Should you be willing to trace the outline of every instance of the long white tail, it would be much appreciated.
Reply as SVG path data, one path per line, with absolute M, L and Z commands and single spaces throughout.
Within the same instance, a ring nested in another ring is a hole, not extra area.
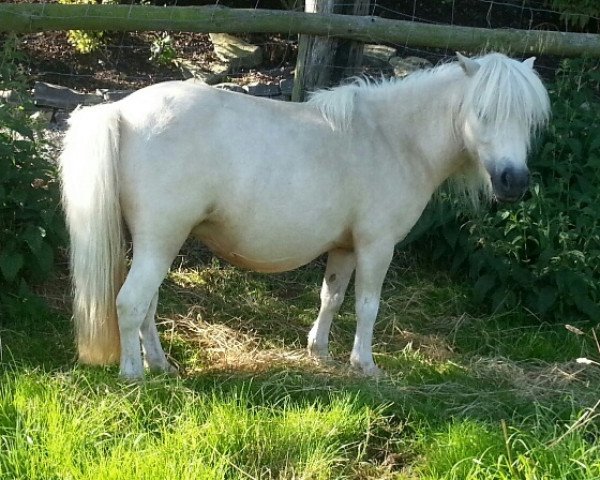
M 77 339 L 79 358 L 83 363 L 102 364 L 117 362 L 120 357 L 120 342 L 115 300 L 123 281 L 125 251 L 122 218 L 120 207 L 118 173 L 120 130 L 120 115 L 117 107 L 110 104 L 80 109 L 72 114 L 60 161 L 62 196 L 71 242 L 71 270 L 74 292 L 73 312 Z

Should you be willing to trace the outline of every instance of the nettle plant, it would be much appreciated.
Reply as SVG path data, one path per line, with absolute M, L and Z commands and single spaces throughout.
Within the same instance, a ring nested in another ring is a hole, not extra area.
M 13 313 L 33 303 L 29 285 L 46 277 L 54 267 L 55 251 L 64 243 L 65 235 L 59 207 L 59 192 L 54 165 L 48 160 L 46 145 L 37 138 L 34 122 L 30 119 L 23 105 L 16 106 L 8 103 L 0 103 L 0 314 Z M 11 90 L 24 98 L 25 82 L 17 65 L 19 60 L 14 41 L 8 40 L 0 52 L 0 90 Z
M 431 204 L 409 239 L 429 248 L 433 259 L 450 259 L 450 269 L 467 273 L 473 285 L 473 297 L 476 302 L 487 306 L 494 311 L 508 310 L 519 304 L 544 320 L 562 321 L 587 318 L 598 321 L 600 313 L 600 64 L 585 60 L 563 61 L 550 90 L 553 108 L 553 120 L 541 139 L 530 164 L 533 175 L 530 197 L 512 207 L 497 205 L 488 210 L 472 213 L 452 194 L 442 193 L 441 200 Z

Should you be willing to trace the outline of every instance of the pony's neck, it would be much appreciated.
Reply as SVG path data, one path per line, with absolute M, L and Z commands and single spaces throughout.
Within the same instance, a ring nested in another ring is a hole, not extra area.
M 375 89 L 360 100 L 365 103 L 361 113 L 370 116 L 370 121 L 377 123 L 377 127 L 395 151 L 402 153 L 414 169 L 423 171 L 431 180 L 434 190 L 449 177 L 461 170 L 467 160 L 462 136 L 456 126 L 460 122 L 461 110 L 461 103 L 465 90 L 464 74 L 458 68 L 448 65 L 442 71 L 417 74 L 415 77 L 389 84 L 380 90 Z

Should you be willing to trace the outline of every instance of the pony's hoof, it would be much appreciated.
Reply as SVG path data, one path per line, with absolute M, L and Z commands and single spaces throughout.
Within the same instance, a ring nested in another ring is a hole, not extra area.
M 119 375 L 121 380 L 132 383 L 143 381 L 144 377 L 144 366 L 140 358 L 140 362 L 127 361 L 122 359 L 120 366 Z
M 351 366 L 352 364 L 353 369 L 368 377 L 375 378 L 381 377 L 383 373 L 381 369 L 373 362 L 365 362 L 351 361 Z
M 178 368 L 174 365 L 170 363 L 167 363 L 167 367 L 164 369 L 164 373 L 169 376 L 174 377 L 180 377 L 180 373 Z
M 131 384 L 140 383 L 144 381 L 144 376 L 143 374 L 139 375 L 120 372 L 119 377 L 121 381 Z
M 367 366 L 361 368 L 363 375 L 373 378 L 379 378 L 383 375 L 383 371 L 378 367 L 374 364 L 373 365 Z
M 315 345 L 309 345 L 308 349 L 307 347 L 308 356 L 320 363 L 331 363 L 332 361 L 329 351 L 327 347 L 318 347 Z
M 162 375 L 166 375 L 172 377 L 179 377 L 179 370 L 176 366 L 166 361 L 159 365 L 149 366 L 150 371 L 154 374 Z

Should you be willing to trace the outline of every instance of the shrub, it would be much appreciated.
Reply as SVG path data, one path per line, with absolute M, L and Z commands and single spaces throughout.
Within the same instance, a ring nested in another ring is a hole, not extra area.
M 87 54 L 95 51 L 102 46 L 102 40 L 105 34 L 103 31 L 93 31 L 71 30 L 67 32 L 67 37 L 69 42 L 75 49 L 78 53 Z M 59 3 L 64 4 L 97 4 L 95 3 L 109 4 L 116 3 L 116 0 L 58 0 Z
M 431 259 L 449 258 L 451 270 L 464 272 L 473 283 L 473 297 L 476 302 L 488 305 L 494 310 L 506 310 L 519 304 L 545 319 L 560 321 L 576 318 L 598 319 L 600 315 L 600 120 L 600 66 L 584 60 L 563 61 L 550 90 L 553 108 L 553 120 L 549 129 L 540 140 L 538 151 L 530 163 L 533 174 L 530 198 L 509 207 L 495 206 L 489 211 L 469 216 L 459 200 L 444 192 L 441 199 L 431 204 L 407 242 L 416 241 L 420 248 L 431 248 Z
M 0 314 L 18 310 L 31 299 L 29 284 L 42 279 L 51 271 L 54 264 L 55 251 L 65 238 L 58 202 L 59 196 L 55 168 L 45 157 L 46 151 L 45 144 L 37 139 L 34 125 L 22 106 L 15 106 L 8 103 L 0 103 Z M 7 41 L 0 53 L 0 90 L 24 91 L 24 81 L 16 65 L 18 58 L 14 41 Z

